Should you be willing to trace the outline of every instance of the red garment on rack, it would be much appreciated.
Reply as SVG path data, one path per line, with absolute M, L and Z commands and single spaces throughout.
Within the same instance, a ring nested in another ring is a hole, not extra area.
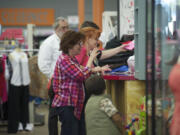
M 173 135 L 180 135 L 180 116 L 179 118 L 180 110 L 180 64 L 176 64 L 172 69 L 169 76 L 169 85 L 174 95 L 175 101 L 175 107 L 174 111 L 171 125 L 170 130 L 170 134 Z
M 0 58 L 1 64 L 0 66 L 2 66 L 2 72 L 0 72 L 0 97 L 1 97 L 3 102 L 6 102 L 7 100 L 7 90 L 5 76 L 5 62 L 6 58 L 4 57 L 2 57 Z

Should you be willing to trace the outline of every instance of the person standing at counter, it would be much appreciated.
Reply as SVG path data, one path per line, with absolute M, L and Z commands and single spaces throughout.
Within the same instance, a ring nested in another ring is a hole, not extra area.
M 55 95 L 51 106 L 55 108 L 61 122 L 61 135 L 85 135 L 85 130 L 81 123 L 84 123 L 84 119 L 82 119 L 83 115 L 82 111 L 84 106 L 85 93 L 84 92 L 84 84 L 83 82 L 93 73 L 105 71 L 109 71 L 110 70 L 108 66 L 100 67 L 92 67 L 92 63 L 94 59 L 97 55 L 98 53 L 96 48 L 93 49 L 90 55 L 86 65 L 85 67 L 79 65 L 79 64 L 75 56 L 79 54 L 81 50 L 82 45 L 83 45 L 85 40 L 85 36 L 83 33 L 70 30 L 63 35 L 61 40 L 60 49 L 62 53 L 59 57 L 56 64 L 53 79 L 53 88 Z
M 83 27 L 85 28 L 81 28 L 80 31 L 81 32 L 84 34 L 85 34 L 86 38 L 85 36 L 86 39 L 84 44 L 79 55 L 76 56 L 77 59 L 80 64 L 81 65 L 85 66 L 89 57 L 89 53 L 95 48 L 99 45 L 99 43 L 100 31 L 98 29 L 91 27 Z M 106 50 L 99 50 L 99 55 L 96 57 L 99 59 L 105 59 L 117 54 L 117 53 L 122 52 L 127 50 L 123 48 L 127 45 L 125 44 L 123 45 L 122 45 L 118 47 L 112 49 Z

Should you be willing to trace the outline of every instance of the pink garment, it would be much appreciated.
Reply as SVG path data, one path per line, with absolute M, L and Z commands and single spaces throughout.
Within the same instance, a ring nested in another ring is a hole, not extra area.
M 127 46 L 123 47 L 128 50 L 133 50 L 135 46 L 134 40 L 130 42 L 129 42 Z
M 6 102 L 7 100 L 7 90 L 5 76 L 5 63 L 6 57 L 1 57 L 3 58 L 0 58 L 2 62 L 3 71 L 4 72 L 0 73 L 0 97 L 1 97 L 3 102 Z
M 169 85 L 174 95 L 175 101 L 175 107 L 174 111 L 171 125 L 170 130 L 170 134 L 173 135 L 180 135 L 180 127 L 179 129 L 180 123 L 180 116 L 179 118 L 180 110 L 180 85 L 179 87 L 180 81 L 180 64 L 176 64 L 172 69 L 169 76 Z
M 86 46 L 83 46 L 79 55 L 76 56 L 76 58 L 78 61 L 80 65 L 85 66 L 86 66 L 87 62 L 88 62 L 89 56 L 87 55 L 87 51 L 85 47 Z

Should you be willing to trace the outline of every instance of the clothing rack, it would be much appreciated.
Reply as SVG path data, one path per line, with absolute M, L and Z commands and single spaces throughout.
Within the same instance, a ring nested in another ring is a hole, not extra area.
M 0 57 L 4 55 L 2 54 L 6 54 L 7 55 L 15 50 L 16 48 L 7 49 L 3 48 L 5 49 L 0 49 Z M 31 53 L 35 52 L 39 52 L 39 49 L 23 49 L 21 48 L 19 49 L 23 52 L 27 52 Z M 1 113 L 0 113 L 2 116 L 0 118 L 3 118 L 3 109 L 2 104 L 2 100 L 0 97 L 0 109 Z M 0 119 L 0 126 L 7 126 L 7 121 L 4 121 Z
M 38 52 L 40 50 L 38 49 L 20 49 L 24 52 Z M 7 50 L 0 50 L 0 53 L 9 53 L 15 50 L 13 49 L 9 49 Z

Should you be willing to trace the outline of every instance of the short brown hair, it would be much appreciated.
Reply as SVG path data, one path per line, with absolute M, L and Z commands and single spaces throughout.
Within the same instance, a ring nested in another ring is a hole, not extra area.
M 74 47 L 77 43 L 81 41 L 84 42 L 85 38 L 85 35 L 83 33 L 74 31 L 72 30 L 68 30 L 68 31 L 64 33 L 61 39 L 60 47 L 60 51 L 61 49 L 63 53 L 68 54 L 68 50 Z
M 101 34 L 100 30 L 96 29 L 92 27 L 85 27 L 81 29 L 80 28 L 80 32 L 82 32 L 86 37 L 87 38 L 92 38 L 90 37 L 99 38 L 100 36 L 100 32 Z
M 85 85 L 86 91 L 89 95 L 93 95 L 91 94 L 98 95 L 103 94 L 103 92 L 104 92 L 106 88 L 105 81 L 102 76 L 98 75 L 93 75 L 91 76 L 85 81 Z

